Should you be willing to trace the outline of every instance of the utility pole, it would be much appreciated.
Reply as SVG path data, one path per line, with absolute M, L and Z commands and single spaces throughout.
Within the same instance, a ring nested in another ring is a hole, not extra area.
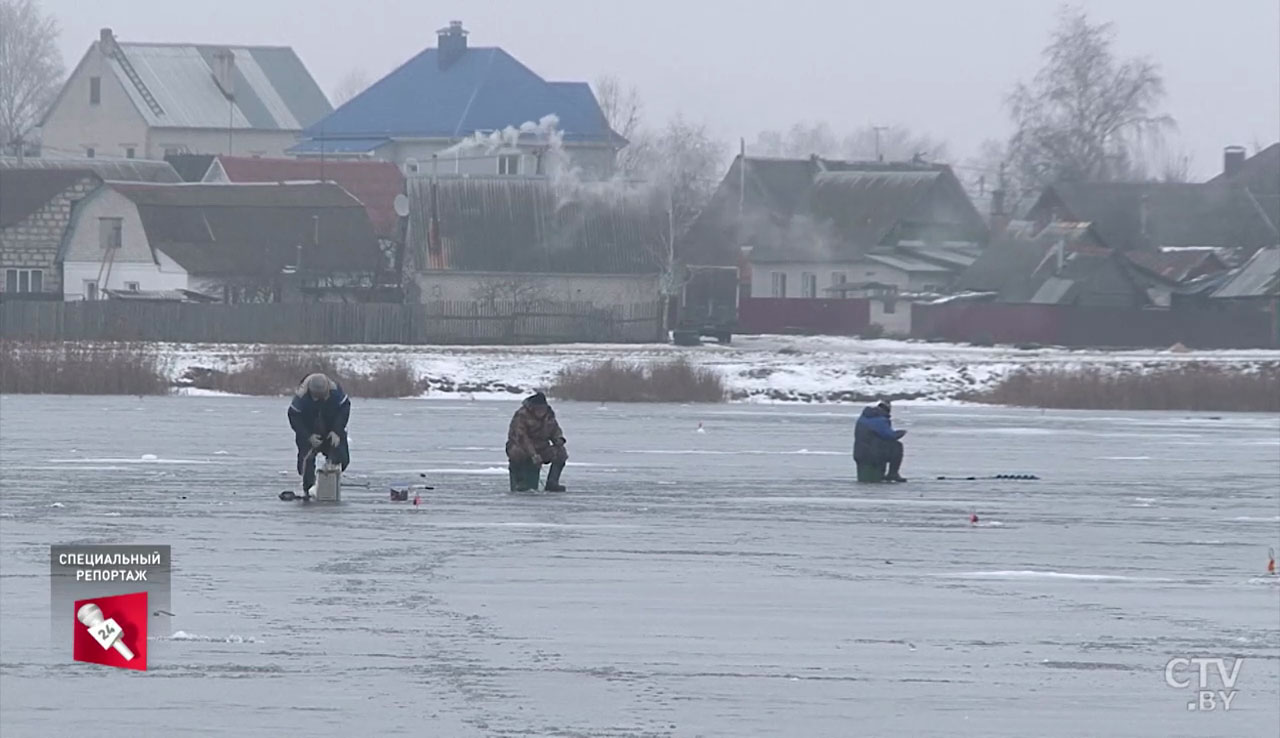
M 745 199 L 745 170 L 746 166 L 745 149 L 745 138 L 740 138 L 740 154 L 739 158 L 740 176 L 739 218 L 742 219 L 744 213 Z

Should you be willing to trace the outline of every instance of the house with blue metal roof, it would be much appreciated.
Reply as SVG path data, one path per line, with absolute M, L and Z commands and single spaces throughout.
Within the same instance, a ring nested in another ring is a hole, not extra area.
M 333 111 L 331 105 L 293 49 L 285 47 L 120 42 L 110 29 L 104 29 L 73 71 L 41 123 L 42 151 L 45 156 L 132 159 L 157 159 L 180 154 L 231 154 L 249 156 L 279 156 L 298 141 L 300 132 Z
M 615 152 L 627 142 L 611 129 L 590 86 L 584 82 L 548 82 L 500 47 L 470 47 L 460 21 L 438 31 L 438 46 L 425 49 L 342 106 L 305 129 L 302 141 L 288 152 L 299 157 L 362 157 L 396 162 L 409 174 L 546 175 L 569 162 L 586 172 L 605 176 L 612 171 Z

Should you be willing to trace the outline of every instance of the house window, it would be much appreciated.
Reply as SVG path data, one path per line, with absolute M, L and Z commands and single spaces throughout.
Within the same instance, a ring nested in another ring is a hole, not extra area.
M 783 272 L 771 272 L 772 286 L 772 297 L 777 298 L 786 298 L 786 274 Z
M 833 288 L 840 287 L 847 284 L 847 274 L 844 272 L 833 272 L 831 275 L 831 285 Z M 841 290 L 833 290 L 833 297 L 842 298 L 847 297 L 848 295 L 847 291 Z
M 8 269 L 6 273 L 5 286 L 7 292 L 16 293 L 43 292 L 43 271 L 39 269 Z
M 806 272 L 801 275 L 802 297 L 812 299 L 817 297 L 817 274 Z
M 516 154 L 510 154 L 508 155 L 502 155 L 498 157 L 498 175 L 519 175 L 519 169 L 520 155 Z
M 896 311 L 896 301 L 892 298 L 887 298 L 883 300 L 883 312 L 886 314 L 894 314 Z
M 87 300 L 98 300 L 98 286 L 96 280 L 84 280 L 84 298 Z
M 135 147 L 125 147 L 125 159 L 134 159 L 136 152 Z
M 138 292 L 140 289 L 140 283 L 135 281 L 128 281 L 124 283 L 127 291 L 134 292 Z
M 89 79 L 89 101 L 91 105 L 98 105 L 101 101 L 101 77 L 94 76 Z
M 163 149 L 164 153 L 164 157 L 176 156 L 181 154 L 181 149 L 177 147 L 166 147 Z
M 122 244 L 122 218 L 114 217 L 104 217 L 99 219 L 100 244 L 102 249 L 105 250 L 116 248 L 120 248 Z
M 96 150 L 92 147 L 86 147 L 86 158 L 95 158 Z

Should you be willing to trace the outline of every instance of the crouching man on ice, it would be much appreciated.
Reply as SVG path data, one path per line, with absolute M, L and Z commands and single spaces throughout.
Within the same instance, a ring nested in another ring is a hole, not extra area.
M 561 473 L 568 459 L 564 438 L 554 412 L 543 393 L 538 392 L 523 401 L 510 422 L 506 451 L 509 460 L 512 491 L 528 491 L 536 488 L 542 464 L 551 464 L 544 489 L 549 492 L 563 492 L 566 488 L 559 483 Z
M 339 384 L 321 373 L 313 373 L 304 378 L 296 390 L 288 412 L 289 422 L 294 432 L 297 449 L 297 471 L 302 477 L 303 497 L 307 497 L 316 480 L 316 454 L 323 454 L 329 461 L 340 464 L 344 471 L 350 463 L 346 428 L 350 413 L 350 400 Z
M 884 481 L 897 482 L 907 482 L 899 473 L 903 458 L 904 449 L 901 440 L 907 431 L 893 429 L 891 418 L 891 404 L 889 400 L 881 400 L 876 404 L 865 408 L 856 422 L 855 429 L 854 458 L 856 464 L 873 466 L 881 470 L 888 463 L 888 472 L 884 477 Z

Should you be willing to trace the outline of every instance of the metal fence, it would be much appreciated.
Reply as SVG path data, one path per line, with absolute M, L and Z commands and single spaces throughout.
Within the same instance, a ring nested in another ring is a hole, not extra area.
M 439 301 L 422 304 L 297 303 L 221 305 L 174 303 L 150 303 L 103 301 L 58 303 L 17 301 L 0 303 L 0 338 L 23 340 L 200 342 L 219 343 L 310 344 L 516 344 L 582 342 L 642 343 L 656 340 L 661 329 L 659 302 L 603 307 L 588 303 Z

